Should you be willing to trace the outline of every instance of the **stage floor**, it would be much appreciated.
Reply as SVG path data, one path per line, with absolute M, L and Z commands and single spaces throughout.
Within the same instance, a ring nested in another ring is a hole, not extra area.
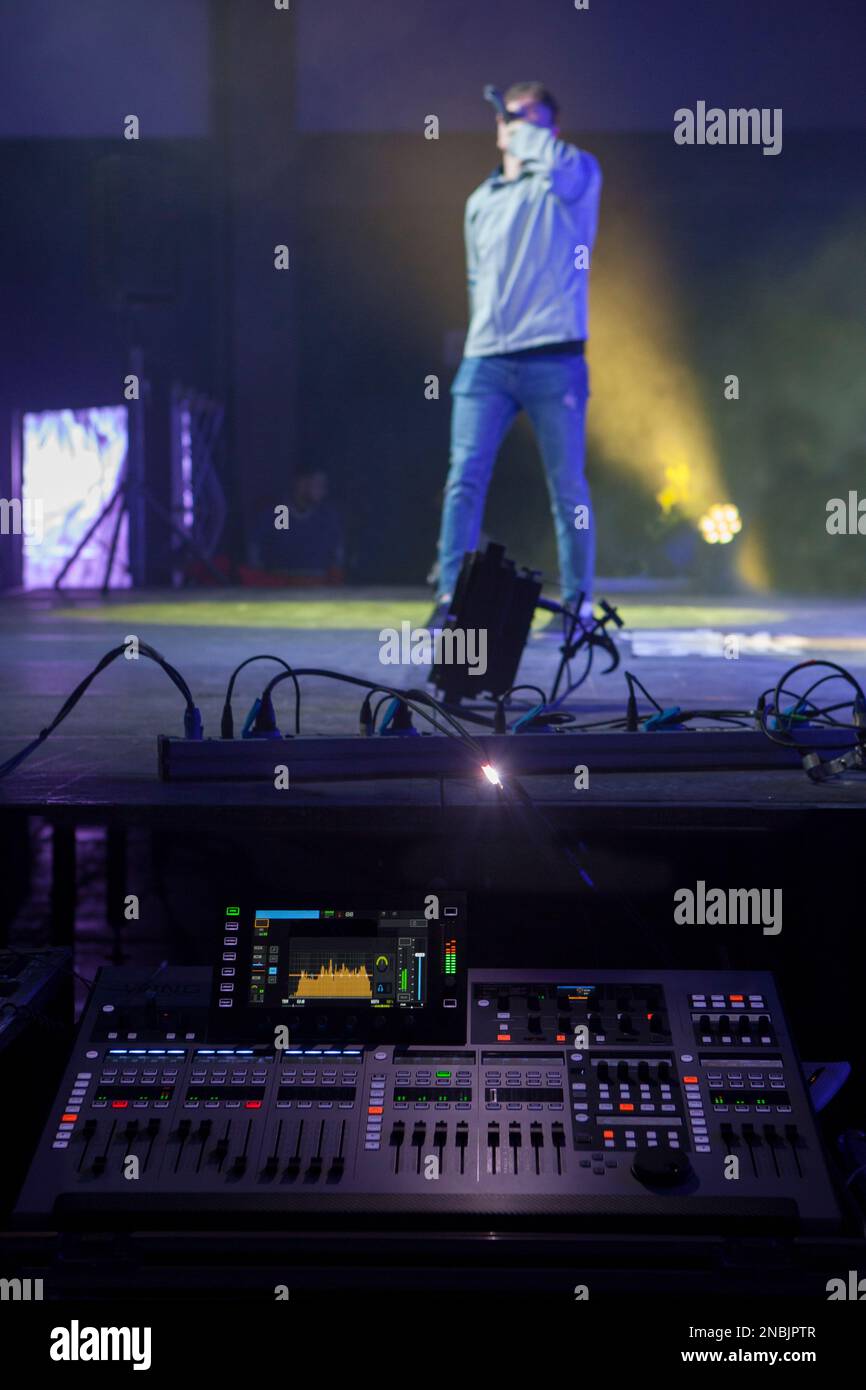
M 380 634 L 382 629 L 424 625 L 431 605 L 424 589 L 144 592 L 95 596 L 20 595 L 0 599 L 2 731 L 0 761 L 41 730 L 106 649 L 133 635 L 153 645 L 186 676 L 203 716 L 206 735 L 217 736 L 226 682 L 235 665 L 258 652 L 278 654 L 295 667 L 323 667 L 400 686 L 425 684 L 425 668 L 380 664 Z M 617 636 L 622 658 L 618 671 L 604 676 L 605 655 L 598 652 L 592 674 L 568 705 L 585 722 L 624 715 L 627 691 L 623 671 L 631 670 L 663 707 L 748 709 L 793 663 L 810 658 L 839 662 L 866 684 L 866 601 L 766 597 L 713 599 L 610 591 L 602 595 L 618 605 L 626 625 Z M 156 778 L 156 735 L 181 735 L 183 706 L 177 691 L 152 663 L 120 660 L 99 676 L 63 725 L 25 764 L 0 784 L 0 807 L 81 817 L 170 815 L 196 806 L 219 814 L 274 815 L 275 795 L 255 785 L 166 785 Z M 851 809 L 866 804 L 866 775 L 853 773 L 816 787 L 800 769 L 754 772 L 651 773 L 636 765 L 632 771 L 599 774 L 578 794 L 569 766 L 562 775 L 530 778 L 533 796 L 570 817 L 601 816 L 629 806 L 676 820 L 698 808 L 758 820 L 780 810 Z M 408 779 L 298 786 L 277 800 L 282 815 L 375 807 L 380 815 L 398 818 L 408 809 L 439 816 L 443 806 L 474 808 L 486 795 L 474 780 Z M 327 679 L 303 679 L 302 733 L 354 735 L 363 692 Z M 549 688 L 559 659 L 556 639 L 533 636 L 524 653 L 518 680 Z M 252 700 L 276 666 L 262 663 L 241 673 L 234 697 L 235 728 L 239 731 Z M 284 731 L 292 727 L 293 699 L 287 682 L 278 691 L 278 717 Z

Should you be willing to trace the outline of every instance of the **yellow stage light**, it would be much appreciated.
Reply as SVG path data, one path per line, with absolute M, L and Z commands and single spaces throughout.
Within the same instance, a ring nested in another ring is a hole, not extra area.
M 742 522 L 737 507 L 733 504 L 715 504 L 698 520 L 698 527 L 705 541 L 711 544 L 727 544 L 742 530 Z

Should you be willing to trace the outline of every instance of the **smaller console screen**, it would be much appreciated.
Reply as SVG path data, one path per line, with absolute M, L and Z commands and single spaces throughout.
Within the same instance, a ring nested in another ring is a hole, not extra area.
M 295 1010 L 321 1005 L 379 1009 L 422 1009 L 427 1005 L 431 964 L 429 932 L 425 919 L 408 915 L 356 916 L 352 910 L 337 917 L 324 917 L 319 909 L 256 909 L 252 929 L 251 952 L 247 987 L 250 1006 Z
M 224 912 L 214 983 L 212 1022 L 217 1035 L 257 1039 L 276 1036 L 275 1029 L 287 1030 L 291 1042 L 399 1042 L 421 1038 L 434 1044 L 465 1042 L 466 967 L 464 899 L 451 893 L 437 897 L 369 899 L 331 906 L 305 905 L 303 898 L 275 903 L 273 899 L 227 905 Z

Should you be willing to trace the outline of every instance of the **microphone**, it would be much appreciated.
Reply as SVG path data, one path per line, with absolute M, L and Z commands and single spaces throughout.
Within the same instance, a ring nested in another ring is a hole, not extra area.
M 506 121 L 516 119 L 507 110 L 501 91 L 493 84 L 487 83 L 483 90 L 483 94 L 484 100 L 490 103 L 501 117 Z

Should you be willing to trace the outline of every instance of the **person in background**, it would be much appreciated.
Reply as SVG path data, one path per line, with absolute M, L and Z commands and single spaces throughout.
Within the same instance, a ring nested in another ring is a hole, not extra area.
M 557 542 L 562 601 L 570 607 L 584 594 L 583 617 L 591 611 L 594 570 L 594 535 L 584 465 L 584 425 L 589 386 L 584 350 L 587 333 L 589 261 L 596 233 L 602 177 L 595 157 L 559 139 L 558 104 L 540 82 L 521 82 L 505 92 L 507 119 L 497 114 L 497 146 L 503 162 L 468 199 L 464 221 L 471 319 L 462 360 L 453 384 L 450 459 L 440 531 L 433 626 L 446 618 L 465 551 L 477 549 L 487 492 L 499 447 L 516 414 L 525 409 L 535 431 L 544 465 Z
M 271 506 L 261 513 L 255 527 L 251 548 L 254 571 L 268 573 L 257 582 L 280 583 L 291 585 L 340 584 L 344 578 L 344 541 L 342 520 L 337 510 L 328 499 L 328 478 L 322 470 L 297 474 L 292 483 L 289 505 L 289 524 L 286 529 L 275 526 L 275 510 Z

